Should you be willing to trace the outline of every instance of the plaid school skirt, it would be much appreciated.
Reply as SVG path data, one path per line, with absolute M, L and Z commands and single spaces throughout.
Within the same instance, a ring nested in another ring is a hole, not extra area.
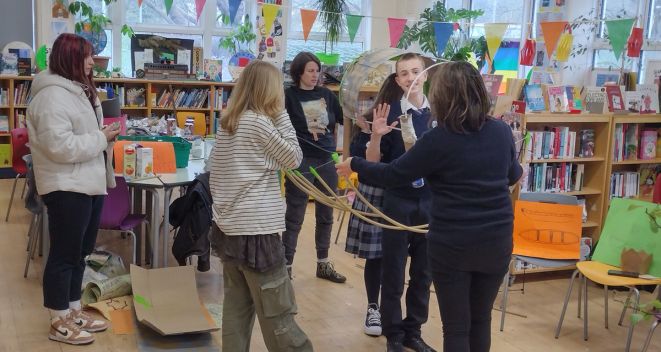
M 349 219 L 345 251 L 364 259 L 372 259 L 381 258 L 382 254 L 382 228 L 369 223 L 351 214 Z M 375 207 L 382 210 L 383 198 L 384 189 L 364 184 L 359 184 L 358 189 L 361 194 Z M 374 212 L 365 205 L 357 196 L 353 203 L 352 208 L 356 210 L 367 212 Z M 377 221 L 378 218 L 371 218 Z

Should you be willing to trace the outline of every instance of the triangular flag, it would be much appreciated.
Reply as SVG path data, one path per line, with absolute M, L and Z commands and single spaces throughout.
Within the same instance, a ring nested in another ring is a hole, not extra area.
M 622 52 L 626 44 L 628 38 L 631 32 L 634 22 L 634 18 L 627 19 L 607 20 L 605 22 L 608 32 L 609 41 L 616 59 L 619 59 Z
M 347 14 L 346 16 L 348 33 L 350 38 L 352 44 L 354 40 L 358 29 L 363 18 L 363 16 L 357 15 Z
M 164 0 L 164 2 L 166 10 L 166 14 L 170 15 L 169 14 L 173 3 L 173 0 Z
M 497 52 L 499 48 L 508 25 L 507 23 L 485 23 L 485 33 L 488 50 L 489 54 L 492 59 L 495 58 Z
M 390 47 L 396 48 L 400 39 L 407 21 L 406 19 L 396 18 L 391 18 L 387 18 L 389 27 L 390 43 Z
M 240 5 L 242 1 L 243 0 L 229 0 L 229 8 L 230 24 L 233 24 Z
M 314 10 L 306 9 L 301 8 L 300 11 L 301 15 L 301 19 L 303 31 L 304 40 L 307 41 L 308 36 L 313 25 L 318 15 L 318 11 Z
M 138 7 L 141 7 L 143 0 L 138 0 Z
M 262 9 L 264 18 L 264 22 L 267 36 L 270 36 L 272 27 L 274 22 L 274 20 L 279 10 L 280 6 L 275 4 L 268 4 L 264 3 Z
M 438 58 L 442 55 L 444 51 L 448 41 L 452 34 L 454 29 L 453 23 L 449 23 L 445 22 L 444 23 L 434 22 L 433 24 L 434 28 L 436 44 L 437 54 Z
M 565 27 L 569 23 L 566 21 L 561 21 L 557 22 L 542 22 L 540 23 L 542 34 L 543 35 L 548 58 L 551 58 L 552 54 L 555 49 L 557 45 L 558 40 Z
M 195 0 L 196 12 L 197 20 L 198 22 L 203 9 L 206 2 L 206 0 Z

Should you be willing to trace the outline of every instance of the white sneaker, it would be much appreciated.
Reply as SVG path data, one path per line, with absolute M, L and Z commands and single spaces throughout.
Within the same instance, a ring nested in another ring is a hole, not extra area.
M 381 336 L 382 333 L 381 318 L 378 305 L 374 303 L 368 304 L 368 307 L 365 322 L 364 330 L 365 334 L 372 336 Z
M 71 309 L 71 316 L 76 325 L 81 329 L 88 332 L 99 332 L 104 331 L 108 328 L 108 324 L 105 320 L 96 319 L 92 316 L 82 310 Z
M 82 345 L 94 342 L 94 337 L 89 333 L 80 329 L 69 314 L 64 318 L 60 317 L 55 319 L 51 323 L 49 335 L 49 339 L 73 345 Z

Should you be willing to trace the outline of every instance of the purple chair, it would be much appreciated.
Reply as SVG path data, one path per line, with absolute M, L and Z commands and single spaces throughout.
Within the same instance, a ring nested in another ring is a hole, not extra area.
M 137 252 L 137 239 L 133 229 L 144 222 L 146 222 L 146 214 L 130 214 L 130 195 L 128 186 L 125 180 L 122 176 L 115 176 L 116 188 L 109 188 L 102 211 L 99 229 L 104 230 L 118 231 L 130 234 L 133 240 L 133 252 L 132 263 L 135 264 Z

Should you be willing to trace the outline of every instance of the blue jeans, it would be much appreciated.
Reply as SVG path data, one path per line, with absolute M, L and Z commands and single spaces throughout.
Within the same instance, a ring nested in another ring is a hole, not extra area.
M 101 195 L 92 196 L 79 193 L 63 191 L 55 191 L 42 196 L 43 201 L 47 207 L 50 244 L 48 259 L 44 269 L 43 284 L 44 307 L 55 310 L 64 310 L 69 308 L 69 302 L 80 300 L 81 296 L 81 288 L 85 264 L 84 258 L 94 250 L 103 205 L 105 196 Z
M 287 208 L 285 217 L 286 225 L 286 230 L 283 234 L 282 238 L 285 249 L 285 254 L 287 265 L 292 265 L 299 235 L 302 226 L 309 197 L 306 193 L 302 191 L 287 179 L 285 183 L 285 191 Z M 318 260 L 327 258 L 330 245 L 331 234 L 333 223 L 333 208 L 327 206 L 315 201 L 315 246 Z M 329 156 L 328 158 L 318 158 L 304 157 L 299 169 L 305 178 L 326 194 L 329 194 L 321 184 L 309 171 L 310 166 L 314 167 L 324 181 L 332 188 L 334 192 L 337 192 L 338 177 L 334 165 Z

